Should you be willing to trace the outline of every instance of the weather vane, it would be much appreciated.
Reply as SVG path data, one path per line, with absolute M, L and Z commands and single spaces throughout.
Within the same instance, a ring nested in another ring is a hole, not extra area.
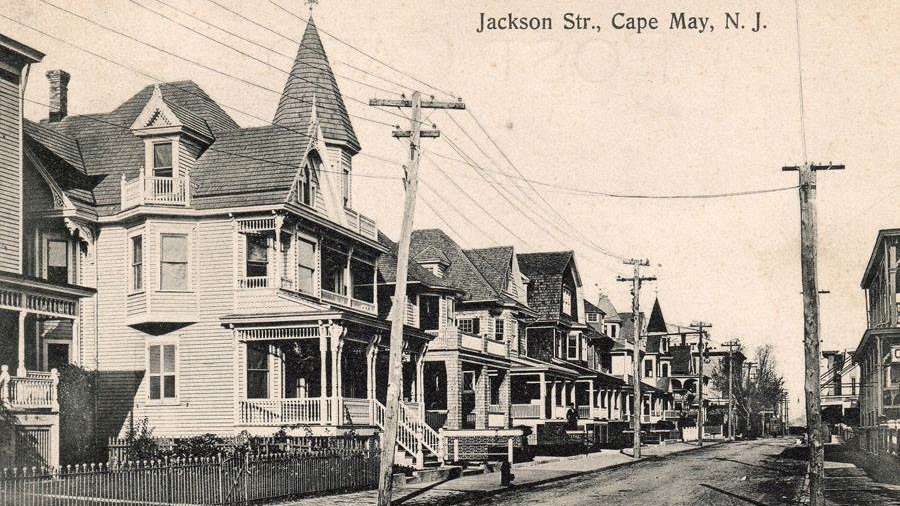
M 312 12 L 314 8 L 315 5 L 318 5 L 318 0 L 305 0 L 305 5 L 306 3 L 309 7 L 310 12 Z

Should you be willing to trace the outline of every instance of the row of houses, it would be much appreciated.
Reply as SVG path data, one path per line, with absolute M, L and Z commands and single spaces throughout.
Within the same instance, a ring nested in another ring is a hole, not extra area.
M 698 375 L 700 356 L 696 329 L 666 324 L 658 300 L 649 319 L 617 311 L 607 296 L 588 300 L 573 251 L 523 253 L 510 246 L 464 249 L 440 229 L 416 230 L 412 237 L 406 308 L 391 311 L 398 246 L 353 206 L 353 164 L 361 148 L 314 23 L 309 22 L 271 125 L 243 129 L 194 81 L 150 84 L 108 113 L 67 115 L 69 73 L 49 69 L 50 109 L 48 117 L 36 123 L 22 117 L 25 86 L 42 53 L 0 34 L 0 365 L 0 394 L 14 426 L 0 457 L 20 465 L 37 455 L 46 465 L 59 463 L 58 369 L 71 363 L 97 374 L 96 441 L 119 437 L 138 423 L 147 423 L 158 437 L 177 437 L 205 433 L 271 436 L 275 431 L 320 436 L 379 433 L 386 400 L 391 317 L 404 318 L 400 444 L 404 459 L 417 466 L 440 460 L 482 460 L 496 445 L 543 446 L 565 443 L 572 428 L 608 442 L 614 423 L 623 431 L 634 416 L 666 435 L 696 414 L 698 391 L 709 379 Z M 641 378 L 631 375 L 634 321 L 641 333 Z M 633 382 L 641 383 L 641 399 L 633 399 Z M 570 408 L 578 414 L 576 427 L 566 420 Z

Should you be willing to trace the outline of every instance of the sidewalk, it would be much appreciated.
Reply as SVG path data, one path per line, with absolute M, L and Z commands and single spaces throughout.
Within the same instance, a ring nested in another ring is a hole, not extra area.
M 880 505 L 900 505 L 900 486 L 876 482 L 872 479 L 862 470 L 852 463 L 825 461 L 825 478 L 824 491 L 827 505 L 861 505 L 865 504 Z
M 513 466 L 515 477 L 512 487 L 504 487 L 500 485 L 500 476 L 498 472 L 465 476 L 450 481 L 415 484 L 410 484 L 394 491 L 393 503 L 412 506 L 439 503 L 451 498 L 459 500 L 468 495 L 477 496 L 489 495 L 503 489 L 526 487 L 579 475 L 628 465 L 632 463 L 698 449 L 697 443 L 674 443 L 665 445 L 657 445 L 642 447 L 642 458 L 636 460 L 618 450 L 606 450 L 572 457 L 542 458 L 533 462 L 520 463 Z M 375 504 L 377 497 L 377 490 L 371 490 L 347 494 L 307 499 L 285 503 L 294 506 L 309 506 L 321 504 L 324 500 L 330 504 L 359 506 L 365 504 Z M 705 443 L 704 448 L 724 443 L 718 441 Z M 632 449 L 627 450 L 630 455 Z

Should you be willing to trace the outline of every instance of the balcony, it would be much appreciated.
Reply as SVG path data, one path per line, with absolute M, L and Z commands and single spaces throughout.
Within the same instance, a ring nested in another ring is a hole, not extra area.
M 50 372 L 29 371 L 26 377 L 16 377 L 9 374 L 7 365 L 3 365 L 0 371 L 0 403 L 13 411 L 47 410 L 58 411 L 57 386 L 60 379 L 55 369 Z
M 505 342 L 491 339 L 486 336 L 478 336 L 462 332 L 458 332 L 459 339 L 458 346 L 460 348 L 478 351 L 491 355 L 502 357 L 508 357 L 509 355 L 507 346 Z
M 357 233 L 363 236 L 376 241 L 378 240 L 378 230 L 375 220 L 365 216 L 351 209 L 345 209 L 345 218 L 348 228 Z
M 182 177 L 146 177 L 142 174 L 137 178 L 131 181 L 125 181 L 124 174 L 121 183 L 121 209 L 124 210 L 143 205 L 164 206 L 184 206 L 189 203 L 188 180 Z
M 349 296 L 338 294 L 327 290 L 321 289 L 321 299 L 326 302 L 354 309 L 371 314 L 376 314 L 376 307 L 374 303 L 353 298 Z

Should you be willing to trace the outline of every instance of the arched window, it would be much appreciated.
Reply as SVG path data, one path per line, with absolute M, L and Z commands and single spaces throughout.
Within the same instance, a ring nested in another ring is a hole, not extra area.
M 297 181 L 295 196 L 297 202 L 307 205 L 313 205 L 314 194 L 312 172 L 320 167 L 321 161 L 315 153 L 310 153 L 302 169 Z

